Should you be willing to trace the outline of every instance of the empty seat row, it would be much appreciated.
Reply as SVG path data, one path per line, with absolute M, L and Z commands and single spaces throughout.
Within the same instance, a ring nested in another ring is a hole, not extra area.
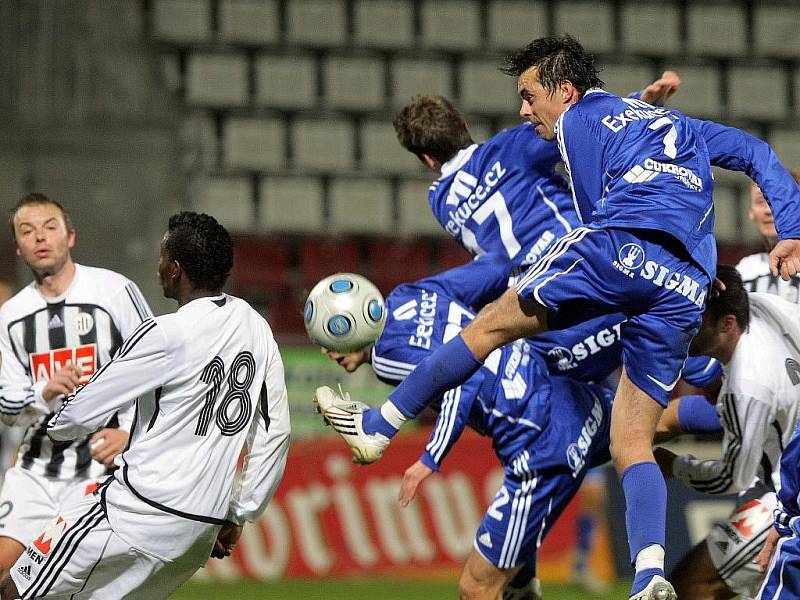
M 427 0 L 417 3 L 412 0 L 355 0 L 351 15 L 346 0 L 220 0 L 155 0 L 152 31 L 157 39 L 178 44 L 208 43 L 212 41 L 253 46 L 284 44 L 317 48 L 339 47 L 410 48 L 420 46 L 433 49 L 466 50 L 488 47 L 500 50 L 516 47 L 547 33 L 578 32 L 584 45 L 596 52 L 622 52 L 661 55 L 666 53 L 717 56 L 743 56 L 751 52 L 767 56 L 795 58 L 800 50 L 800 42 L 796 33 L 800 25 L 796 8 L 789 3 L 755 3 L 752 22 L 752 49 L 749 44 L 748 3 L 719 1 L 688 3 L 683 14 L 680 2 L 625 0 L 618 11 L 611 0 L 561 0 L 557 2 L 514 0 Z M 681 22 L 687 23 L 686 32 L 682 31 Z M 554 31 L 550 32 L 551 14 Z

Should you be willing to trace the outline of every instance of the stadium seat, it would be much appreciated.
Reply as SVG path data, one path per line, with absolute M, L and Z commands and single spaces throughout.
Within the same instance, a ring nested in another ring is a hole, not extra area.
M 296 110 L 311 107 L 317 103 L 317 66 L 316 59 L 312 56 L 301 54 L 285 56 L 279 55 L 263 54 L 256 59 L 255 68 L 255 100 L 261 106 Z
M 326 170 L 347 169 L 352 168 L 354 156 L 354 135 L 351 123 L 346 120 L 303 119 L 295 121 L 292 134 L 295 163 L 296 167 Z
M 614 48 L 613 30 L 614 24 L 614 17 L 611 3 L 603 1 L 581 0 L 573 2 L 564 1 L 556 3 L 556 32 L 580 32 L 579 39 L 587 50 L 595 52 L 611 52 Z
M 288 289 L 292 287 L 291 267 L 293 250 L 291 244 L 283 241 L 253 237 L 237 237 L 235 241 L 235 257 L 231 283 L 232 287 L 236 290 L 248 289 L 261 291 L 265 293 L 272 291 Z
M 191 184 L 196 190 L 190 197 L 193 210 L 210 214 L 232 232 L 249 232 L 254 229 L 255 217 L 255 208 L 252 195 L 252 183 L 248 177 L 201 177 Z
M 547 34 L 547 20 L 544 2 L 533 3 L 527 0 L 495 0 L 490 3 L 488 11 L 488 41 L 493 48 L 504 50 L 512 50 L 522 46 L 534 39 Z
M 752 66 L 736 66 L 731 68 L 729 72 L 729 112 L 732 117 L 776 120 L 788 117 L 789 107 L 787 93 L 786 74 L 781 67 L 768 65 Z M 767 95 L 763 92 L 767 89 L 771 90 Z
M 438 221 L 434 218 L 429 206 L 428 198 L 431 179 L 413 180 L 401 181 L 398 197 L 398 208 L 399 218 L 398 227 L 401 234 L 411 237 L 417 237 L 424 235 L 442 236 L 446 235 Z
M 284 167 L 286 160 L 286 128 L 283 120 L 262 118 L 230 118 L 225 121 L 223 128 L 223 161 L 226 166 L 235 168 L 255 170 Z
M 688 13 L 688 51 L 700 55 L 727 56 L 736 56 L 744 54 L 747 50 L 747 37 L 746 14 L 744 7 L 726 3 L 704 3 L 688 3 L 687 9 Z
M 382 293 L 387 294 L 400 283 L 409 282 L 428 276 L 434 272 L 432 261 L 432 248 L 429 242 L 407 242 L 396 240 L 375 240 L 367 244 L 367 257 L 369 269 L 369 277 Z
M 389 181 L 382 179 L 352 178 L 333 178 L 330 189 L 330 216 L 329 227 L 332 232 L 351 234 L 363 234 L 390 233 L 393 228 L 393 208 L 392 189 Z
M 413 96 L 422 94 L 441 95 L 452 99 L 453 93 L 453 79 L 452 66 L 450 62 L 443 60 L 401 58 L 393 61 L 391 66 L 393 86 L 391 92 L 394 106 L 399 108 L 407 103 Z
M 463 110 L 483 113 L 512 114 L 520 108 L 514 79 L 498 70 L 496 61 L 475 61 L 471 60 L 463 62 L 461 70 L 461 97 L 460 106 Z
M 780 6 L 759 5 L 757 2 L 754 8 L 754 36 L 755 48 L 760 54 L 788 58 L 796 58 L 800 53 L 800 38 L 797 34 L 798 26 L 797 7 L 790 5 Z
M 300 2 L 286 2 L 288 29 L 287 33 L 289 42 L 307 46 L 320 47 L 343 46 L 347 40 L 347 18 L 345 2 L 341 0 L 304 0 Z
M 444 271 L 464 264 L 472 260 L 471 256 L 456 240 L 446 240 L 437 245 L 437 271 Z
M 401 146 L 391 122 L 387 121 L 366 120 L 361 123 L 361 163 L 363 167 L 373 170 L 391 173 L 418 174 L 422 172 L 424 167 L 416 157 Z
M 606 89 L 614 93 L 624 96 L 632 92 L 637 91 L 642 89 L 651 82 L 656 74 L 656 70 L 652 64 L 643 62 L 623 62 L 604 65 L 600 75 L 606 84 Z
M 622 37 L 623 47 L 627 52 L 648 54 L 660 56 L 680 51 L 681 42 L 680 29 L 680 14 L 677 5 L 669 2 L 645 2 L 628 0 L 622 7 Z
M 323 187 L 319 178 L 308 176 L 300 177 L 268 176 L 260 180 L 260 192 L 261 204 L 259 214 L 259 230 L 266 232 L 322 233 L 325 225 L 323 205 Z
M 358 0 L 355 5 L 354 16 L 354 31 L 356 44 L 360 46 L 387 48 L 398 48 L 414 46 L 413 3 L 408 0 Z
M 219 7 L 219 36 L 223 41 L 253 45 L 270 44 L 279 41 L 279 23 L 278 2 L 274 0 L 221 0 Z
M 364 111 L 377 109 L 381 107 L 386 96 L 385 83 L 385 67 L 380 58 L 372 57 L 361 57 L 357 58 L 334 56 L 326 59 L 323 63 L 323 67 L 326 95 L 326 103 L 332 108 Z
M 180 43 L 201 42 L 210 38 L 211 30 L 211 0 L 157 0 L 154 7 L 153 24 L 154 33 L 157 38 L 171 42 Z
M 301 241 L 299 255 L 300 274 L 302 287 L 306 292 L 321 279 L 326 276 L 339 272 L 350 272 L 361 273 L 358 242 L 348 239 L 327 239 L 312 238 Z
M 772 132 L 769 141 L 782 163 L 789 168 L 796 168 L 800 167 L 800 130 L 794 129 L 778 129 Z
M 683 64 L 667 63 L 666 67 L 678 72 L 683 83 L 682 89 L 669 100 L 669 105 L 678 109 L 692 116 L 716 119 L 721 118 L 722 101 L 722 92 L 721 73 L 718 67 L 712 63 L 698 64 Z
M 190 104 L 222 107 L 239 106 L 245 104 L 248 98 L 248 68 L 246 56 L 231 53 L 223 54 L 194 54 L 189 57 L 187 73 L 186 90 L 186 99 Z
M 479 4 L 473 0 L 424 0 L 421 16 L 422 24 L 422 41 L 425 46 L 434 48 L 457 49 L 463 50 L 478 47 L 481 42 L 481 18 Z

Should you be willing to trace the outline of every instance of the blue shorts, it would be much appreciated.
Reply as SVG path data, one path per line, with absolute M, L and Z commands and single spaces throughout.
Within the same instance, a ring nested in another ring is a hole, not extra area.
M 760 591 L 757 600 L 795 600 L 800 598 L 800 540 L 796 533 L 791 536 L 780 538 Z
M 556 520 L 577 492 L 587 471 L 595 464 L 605 461 L 608 455 L 611 403 L 614 393 L 601 387 L 579 384 L 560 378 L 565 384 L 564 391 L 571 391 L 570 402 L 555 400 L 559 408 L 558 416 L 550 421 L 540 436 L 530 443 L 528 448 L 519 452 L 504 465 L 506 473 L 501 487 L 484 516 L 475 536 L 474 547 L 487 561 L 501 569 L 509 569 L 522 565 L 531 577 L 535 575 L 536 553 L 542 541 Z M 561 391 L 557 382 L 554 391 Z
M 622 326 L 622 359 L 629 379 L 663 406 L 667 404 L 687 356 L 689 344 L 701 324 L 705 301 L 711 282 L 709 275 L 693 262 L 680 244 L 668 235 L 656 231 L 604 229 L 581 227 L 562 238 L 517 284 L 517 292 L 523 300 L 537 302 L 549 309 L 548 325 L 550 329 L 562 329 L 604 314 L 621 312 L 629 318 Z

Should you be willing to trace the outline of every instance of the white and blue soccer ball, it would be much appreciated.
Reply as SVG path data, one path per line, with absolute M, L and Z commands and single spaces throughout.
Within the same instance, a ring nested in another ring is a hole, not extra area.
M 384 299 L 377 287 L 364 277 L 356 274 L 348 273 L 338 273 L 320 280 L 310 292 L 304 307 L 304 321 L 307 334 L 313 343 L 340 353 L 347 353 L 363 349 L 375 341 L 383 330 L 386 314 Z

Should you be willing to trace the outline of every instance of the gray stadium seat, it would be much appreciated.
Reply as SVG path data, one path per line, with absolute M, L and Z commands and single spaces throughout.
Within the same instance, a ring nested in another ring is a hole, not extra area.
M 413 12 L 413 3 L 409 0 L 359 0 L 355 3 L 354 14 L 354 41 L 358 46 L 389 48 L 397 48 L 410 47 L 414 45 Z
M 222 0 L 219 4 L 219 36 L 223 41 L 254 45 L 275 43 L 280 39 L 278 6 L 276 0 Z
M 260 179 L 260 191 L 261 203 L 258 222 L 258 229 L 265 232 L 284 232 L 317 233 L 324 232 L 325 226 L 323 203 L 323 187 L 319 178 L 304 176 L 299 177 L 283 176 L 267 176 Z
M 281 55 L 263 54 L 257 57 L 255 64 L 255 99 L 259 105 L 279 108 L 296 109 L 309 108 L 318 104 L 317 83 L 317 69 L 316 60 L 313 56 L 304 54 L 287 56 Z
M 688 3 L 688 50 L 699 55 L 726 56 L 730 55 L 735 56 L 745 54 L 747 47 L 746 14 L 742 6 L 738 6 L 727 3 L 699 3 Z
M 389 233 L 393 231 L 393 206 L 391 186 L 388 181 L 381 179 L 353 178 L 336 178 L 331 182 L 330 193 L 330 216 L 329 227 L 332 232 L 354 234 L 359 233 L 364 234 Z
M 334 56 L 326 59 L 323 64 L 326 96 L 326 102 L 332 108 L 363 110 L 375 110 L 381 107 L 385 99 L 385 68 L 381 59 L 368 57 L 342 57 Z
M 223 127 L 223 159 L 224 165 L 229 167 L 255 170 L 284 167 L 286 162 L 286 128 L 283 120 L 266 118 L 243 118 L 233 117 L 226 120 Z
M 210 214 L 217 219 L 232 232 L 246 232 L 254 230 L 255 216 L 251 180 L 246 177 L 219 177 L 211 176 L 198 179 L 191 183 L 194 190 L 189 196 L 193 210 Z
M 347 41 L 347 19 L 345 2 L 341 0 L 300 0 L 286 3 L 288 29 L 287 34 L 289 42 L 305 46 L 322 47 L 343 46 Z
M 603 1 L 566 1 L 556 2 L 556 27 L 555 34 L 570 33 L 576 36 L 587 49 L 594 52 L 610 52 L 614 49 L 613 30 L 614 22 L 611 4 Z
M 391 122 L 386 121 L 366 120 L 361 124 L 362 166 L 370 170 L 401 174 L 419 174 L 423 168 L 419 160 L 402 147 L 398 141 L 396 134 Z
M 739 118 L 772 119 L 781 119 L 787 116 L 789 111 L 786 80 L 786 75 L 781 67 L 764 65 L 762 66 L 733 66 L 729 73 L 729 112 L 732 117 Z
M 294 163 L 296 167 L 323 170 L 351 169 L 353 165 L 354 153 L 354 135 L 351 123 L 345 120 L 319 119 L 320 120 L 302 119 L 294 122 L 292 134 L 294 153 Z
M 245 104 L 248 100 L 248 70 L 247 59 L 244 55 L 228 53 L 224 54 L 212 54 L 198 53 L 190 56 L 188 64 L 186 86 L 186 99 L 190 104 L 210 106 L 237 106 Z
M 547 34 L 547 25 L 545 3 L 540 1 L 496 0 L 489 4 L 488 15 L 488 42 L 494 48 L 505 50 L 515 49 L 524 45 L 536 38 Z
M 422 7 L 422 42 L 426 47 L 459 50 L 478 48 L 481 44 L 481 30 L 480 11 L 478 3 L 473 0 L 424 0 Z
M 679 14 L 676 5 L 669 2 L 638 2 L 627 1 L 622 8 L 622 34 L 623 50 L 630 52 L 661 56 L 679 51 L 681 46 Z
M 195 42 L 200 42 L 210 39 L 211 33 L 211 0 L 157 0 L 154 6 L 153 19 L 153 31 L 156 37 L 166 41 L 182 43 Z
M 393 87 L 391 91 L 394 106 L 399 107 L 406 104 L 413 96 L 421 94 L 434 94 L 446 96 L 452 100 L 453 95 L 452 74 L 452 67 L 450 62 L 444 60 L 399 58 L 392 62 Z

